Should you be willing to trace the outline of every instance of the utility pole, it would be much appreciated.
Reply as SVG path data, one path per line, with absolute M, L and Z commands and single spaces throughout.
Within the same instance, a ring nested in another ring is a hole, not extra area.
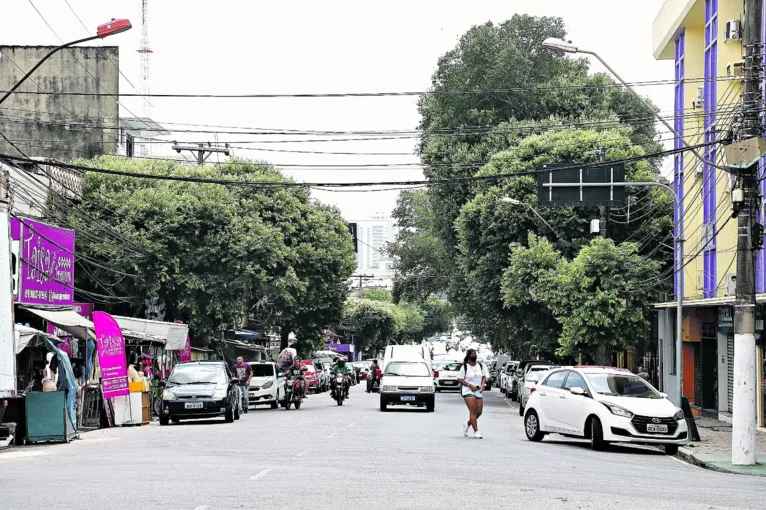
M 361 300 L 362 297 L 363 289 L 363 281 L 366 280 L 374 279 L 374 275 L 370 275 L 360 274 L 358 275 L 353 275 L 350 277 L 355 278 L 359 278 L 359 283 L 358 296 Z
M 757 190 L 757 158 L 745 167 L 731 168 L 739 176 L 740 188 L 732 191 L 732 201 L 738 218 L 736 295 L 734 319 L 735 350 L 734 355 L 732 453 L 732 464 L 737 465 L 756 465 L 756 359 L 755 330 L 756 312 L 754 267 L 753 234 L 759 198 Z M 760 87 L 763 54 L 763 43 L 761 36 L 763 0 L 745 0 L 745 25 L 746 47 L 743 105 L 743 141 L 733 147 L 745 145 L 761 136 L 762 129 L 759 117 L 761 92 Z
M 600 235 L 601 237 L 606 238 L 607 236 L 607 230 L 608 212 L 609 210 L 607 206 L 599 206 L 600 214 L 600 225 L 599 223 Z M 606 152 L 604 147 L 599 147 L 599 157 L 601 163 L 606 162 Z
M 207 145 L 200 143 L 196 146 L 192 145 L 180 145 L 175 142 L 173 142 L 172 149 L 179 153 L 182 151 L 189 151 L 195 154 L 197 165 L 203 165 L 212 153 L 222 153 L 227 156 L 233 155 L 233 152 L 230 148 L 228 143 L 224 144 L 224 147 L 219 147 L 208 142 Z
M 0 350 L 0 390 L 0 397 L 14 396 L 10 394 L 2 394 L 2 388 L 10 387 L 15 388 L 15 353 L 13 289 L 11 258 L 10 215 L 10 202 L 8 198 L 8 189 L 6 185 L 8 174 L 0 170 Z M 3 409 L 0 409 L 0 421 L 2 421 Z

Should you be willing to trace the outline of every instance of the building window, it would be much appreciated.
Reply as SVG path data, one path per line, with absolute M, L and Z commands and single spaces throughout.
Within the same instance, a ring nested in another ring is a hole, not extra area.
M 674 114 L 674 127 L 677 133 L 684 137 L 684 108 L 685 50 L 685 33 L 681 32 L 676 40 L 675 51 L 675 85 Z M 678 208 L 674 212 L 674 220 L 675 230 L 674 235 L 678 238 L 683 235 L 683 226 L 682 221 L 684 213 L 684 158 L 683 153 L 679 153 L 674 156 L 674 185 L 680 199 Z M 681 273 L 677 272 L 674 279 L 674 293 L 683 292 L 680 288 Z M 674 141 L 674 147 L 680 150 L 683 146 L 683 141 L 677 137 Z M 677 261 L 678 253 L 674 254 L 677 268 Z

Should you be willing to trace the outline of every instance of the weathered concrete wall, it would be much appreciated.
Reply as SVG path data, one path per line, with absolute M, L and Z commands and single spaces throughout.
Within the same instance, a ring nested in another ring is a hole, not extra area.
M 0 106 L 0 130 L 28 156 L 46 157 L 64 161 L 82 157 L 89 158 L 102 154 L 117 153 L 119 106 L 115 97 L 108 95 L 60 95 L 69 92 L 84 93 L 115 94 L 119 93 L 119 47 L 76 47 L 60 51 L 43 64 L 25 83 Z M 0 46 L 0 90 L 6 91 L 53 48 L 47 46 Z M 0 137 L 0 154 L 20 155 L 16 150 Z M 46 92 L 43 94 L 18 93 L 23 91 Z

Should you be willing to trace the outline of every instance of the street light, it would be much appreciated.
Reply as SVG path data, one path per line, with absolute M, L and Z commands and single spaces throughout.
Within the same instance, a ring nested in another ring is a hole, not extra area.
M 678 405 L 682 408 L 683 387 L 682 340 L 682 335 L 684 279 L 683 222 L 681 215 L 681 201 L 677 192 L 668 186 L 662 185 L 674 193 L 674 203 L 679 219 L 678 230 L 676 241 L 679 248 L 677 252 L 677 266 L 678 282 L 676 296 L 677 303 L 676 338 L 676 362 L 675 369 L 678 380 Z M 727 168 L 706 160 L 694 149 L 686 141 L 655 109 L 626 82 L 596 53 L 592 51 L 580 49 L 570 41 L 566 41 L 556 38 L 548 38 L 542 43 L 543 47 L 566 53 L 581 53 L 591 55 L 598 59 L 603 66 L 607 68 L 621 84 L 655 116 L 687 149 L 691 151 L 696 158 L 704 164 L 729 172 Z
M 112 19 L 111 21 L 98 26 L 96 35 L 66 43 L 53 49 L 47 54 L 8 91 L 0 99 L 0 105 L 23 83 L 49 58 L 58 51 L 77 44 L 103 38 L 130 30 L 133 27 L 128 19 Z
M 654 115 L 656 119 L 664 125 L 687 149 L 691 151 L 696 158 L 703 163 L 728 172 L 731 171 L 727 168 L 716 164 L 715 162 L 706 160 L 694 149 L 689 144 L 655 109 L 652 105 L 647 102 L 635 89 L 624 80 L 594 51 L 581 49 L 570 41 L 566 41 L 558 38 L 547 38 L 542 44 L 543 47 L 558 51 L 565 53 L 578 53 L 592 55 L 638 100 Z
M 557 231 L 538 213 L 536 209 L 529 204 L 510 197 L 505 197 L 500 200 L 504 203 L 518 206 L 519 205 L 523 205 L 527 207 L 544 223 L 557 237 L 561 237 Z

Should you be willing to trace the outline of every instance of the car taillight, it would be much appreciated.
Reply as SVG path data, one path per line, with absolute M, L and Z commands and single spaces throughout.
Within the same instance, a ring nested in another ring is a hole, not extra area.
M 434 377 L 437 378 L 439 377 L 439 371 L 435 371 L 434 373 Z
M 536 386 L 535 388 L 534 386 L 530 388 L 530 394 L 534 392 L 536 390 Z

